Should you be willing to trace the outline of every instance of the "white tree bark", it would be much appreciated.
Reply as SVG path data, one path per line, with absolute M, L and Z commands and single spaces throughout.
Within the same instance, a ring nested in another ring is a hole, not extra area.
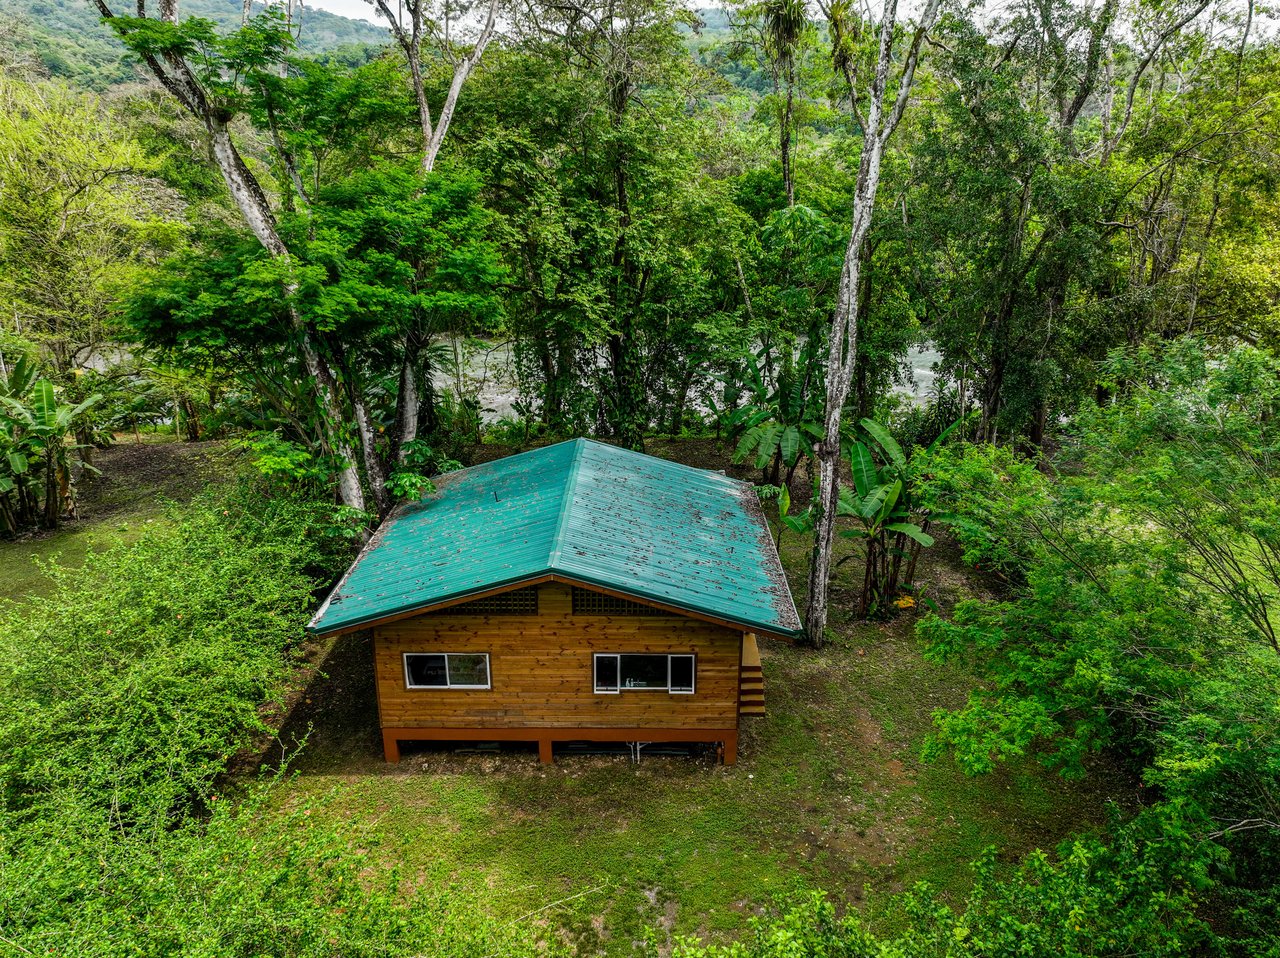
M 395 459 L 397 464 L 403 465 L 407 457 L 407 444 L 416 438 L 418 429 L 419 409 L 419 399 L 415 356 L 416 350 L 406 347 L 406 354 L 402 362 L 397 400 L 396 435 Z
M 316 394 L 321 406 L 326 425 L 326 443 L 341 463 L 336 476 L 340 500 L 346 506 L 366 512 L 365 498 L 352 449 L 339 429 L 343 419 L 336 384 L 331 371 L 320 355 L 308 331 L 303 328 L 302 333 L 301 353 L 308 374 L 315 385 Z M 296 326 L 301 326 L 295 314 L 292 318 Z
M 337 477 L 340 496 L 344 505 L 364 511 L 366 504 L 352 449 L 340 431 L 344 417 L 333 374 L 301 320 L 290 305 L 291 322 L 298 337 L 304 365 L 313 384 L 326 426 L 327 444 L 341 462 Z M 276 227 L 274 216 L 260 186 L 241 158 L 225 123 L 211 117 L 206 120 L 209 131 L 212 152 L 232 196 L 246 223 L 262 245 L 271 255 L 289 261 L 291 255 Z M 285 288 L 286 299 L 292 300 L 294 289 Z
M 855 370 L 859 322 L 858 305 L 861 254 L 869 234 L 885 148 L 900 120 L 909 98 L 922 40 L 937 18 L 940 0 L 929 0 L 922 11 L 909 52 L 900 71 L 898 93 L 891 104 L 886 104 L 897 18 L 897 0 L 887 0 L 877 30 L 877 56 L 867 98 L 865 118 L 857 114 L 859 93 L 856 68 L 846 63 L 843 69 L 850 88 L 851 107 L 861 127 L 863 144 L 855 190 L 852 223 L 829 336 L 826 369 L 826 391 L 823 440 L 816 447 L 819 475 L 815 512 L 814 541 L 809 573 L 806 631 L 811 644 L 822 646 L 829 612 L 829 592 L 837 519 L 842 418 Z
M 351 402 L 360 437 L 369 489 L 380 515 L 385 514 L 391 505 L 387 491 L 385 474 L 382 463 L 377 453 L 377 440 L 364 403 L 359 396 L 353 396 Z
M 499 0 L 490 0 L 484 25 L 472 48 L 455 66 L 453 78 L 433 134 L 428 137 L 423 163 L 424 171 L 428 172 L 432 170 L 455 111 L 461 89 L 480 60 L 495 31 Z
M 426 94 L 421 62 L 421 44 L 427 16 L 426 0 L 409 0 L 402 5 L 404 16 L 392 11 L 389 0 L 373 0 L 403 51 L 410 69 L 411 83 L 418 109 L 419 121 L 423 142 L 422 167 L 425 173 L 432 171 L 455 111 L 458 98 L 463 86 L 478 63 L 495 32 L 499 0 L 489 0 L 484 24 L 471 50 L 455 62 L 453 77 L 437 120 L 433 121 L 431 108 Z

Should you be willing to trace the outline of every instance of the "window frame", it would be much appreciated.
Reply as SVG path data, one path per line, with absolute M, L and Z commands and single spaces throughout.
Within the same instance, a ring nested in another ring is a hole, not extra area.
M 695 695 L 697 686 L 696 674 L 697 668 L 697 653 L 620 653 L 616 652 L 598 653 L 592 655 L 592 677 L 594 695 L 616 695 L 624 692 L 664 692 L 670 695 Z M 650 686 L 644 687 L 628 687 L 622 684 L 622 659 L 628 656 L 664 656 L 667 660 L 667 675 L 665 687 Z M 677 658 L 690 660 L 691 672 L 691 682 L 688 688 L 672 688 L 672 661 Z M 601 658 L 611 658 L 615 660 L 615 672 L 617 685 L 613 687 L 601 687 L 598 682 L 598 663 Z
M 402 663 L 406 690 L 438 691 L 443 690 L 492 690 L 492 678 L 489 652 L 403 652 Z M 409 661 L 412 656 L 444 656 L 446 685 L 413 685 L 409 668 Z M 452 682 L 450 659 L 453 656 L 483 657 L 485 666 L 486 684 L 456 684 Z

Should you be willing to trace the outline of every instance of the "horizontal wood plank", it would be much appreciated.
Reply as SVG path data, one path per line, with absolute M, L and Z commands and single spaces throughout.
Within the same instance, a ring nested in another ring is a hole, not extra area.
M 375 662 L 381 725 L 398 728 L 617 728 L 723 729 L 737 727 L 742 633 L 724 626 L 680 616 L 625 616 L 573 615 L 570 587 L 556 582 L 540 585 L 537 615 L 451 615 L 446 611 L 401 620 L 375 629 Z M 617 694 L 595 694 L 593 687 L 593 653 L 691 653 L 697 656 L 695 693 L 691 695 L 645 690 L 625 690 Z M 490 658 L 490 690 L 406 689 L 402 655 L 408 652 L 486 652 Z

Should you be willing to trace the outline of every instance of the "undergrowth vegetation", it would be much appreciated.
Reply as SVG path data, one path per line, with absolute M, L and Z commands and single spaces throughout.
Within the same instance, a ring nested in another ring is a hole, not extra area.
M 310 806 L 263 818 L 276 779 L 221 795 L 228 760 L 272 732 L 263 708 L 282 701 L 294 673 L 313 588 L 327 580 L 345 544 L 326 506 L 239 489 L 230 494 L 207 494 L 136 542 L 91 555 L 73 573 L 52 564 L 46 570 L 57 586 L 49 595 L 0 607 L 0 937 L 20 954 L 384 955 L 431 945 L 435 954 L 518 954 L 526 944 L 495 928 L 478 907 L 453 908 L 448 890 L 405 891 L 394 874 L 368 886 L 356 831 L 314 825 Z
M 1056 857 L 1036 851 L 1011 875 L 1001 874 L 993 850 L 974 863 L 975 885 L 961 908 L 953 909 L 924 883 L 894 901 L 899 933 L 879 933 L 855 912 L 838 918 L 835 906 L 820 893 L 784 902 L 778 913 L 753 921 L 750 936 L 732 945 L 707 947 L 691 940 L 679 943 L 674 958 L 958 958 L 1010 958 L 1053 955 L 1068 958 L 1109 955 L 1142 955 L 1148 958 L 1176 958 L 1213 943 L 1213 934 L 1195 912 L 1195 887 L 1203 882 L 1203 861 L 1187 860 L 1183 843 L 1167 834 L 1147 835 L 1125 828 L 1110 846 L 1092 838 L 1065 842 Z
M 1125 760 L 1145 786 L 1146 804 L 1133 826 L 1181 850 L 1170 865 L 1184 872 L 1183 886 L 1216 913 L 1235 953 L 1273 954 L 1278 947 L 1275 876 L 1280 859 L 1280 739 L 1276 721 L 1280 690 L 1280 656 L 1274 611 L 1280 598 L 1280 540 L 1276 416 L 1280 401 L 1280 367 L 1265 353 L 1242 347 L 1212 362 L 1191 343 L 1159 353 L 1143 350 L 1115 354 L 1107 366 L 1116 384 L 1129 383 L 1125 396 L 1102 407 L 1088 406 L 1072 422 L 1058 471 L 1041 471 L 986 449 L 956 449 L 934 460 L 933 502 L 952 516 L 970 558 L 1000 569 L 1014 588 L 1005 602 L 960 602 L 953 617 L 930 616 L 919 627 L 926 655 L 941 664 L 964 663 L 983 679 L 963 708 L 937 711 L 931 755 L 949 754 L 972 774 L 985 774 L 1003 762 L 1031 756 L 1073 778 L 1086 775 L 1086 757 L 1104 750 Z
M 674 958 L 793 958 L 799 955 L 827 958 L 1015 958 L 1021 955 L 1060 955 L 1064 958 L 1135 954 L 1153 958 L 1174 958 L 1213 943 L 1213 935 L 1194 909 L 1196 897 L 1190 889 L 1203 878 L 1197 865 L 1189 866 L 1177 841 L 1155 840 L 1126 829 L 1111 846 L 1094 839 L 1079 839 L 1063 845 L 1057 858 L 1034 852 L 1012 876 L 1002 876 L 992 852 L 974 862 L 974 887 L 962 909 L 951 908 L 925 883 L 895 900 L 896 917 L 904 931 L 881 935 L 855 912 L 842 917 L 822 893 L 784 902 L 779 912 L 752 922 L 750 936 L 736 944 L 707 946 L 688 940 L 677 945 Z

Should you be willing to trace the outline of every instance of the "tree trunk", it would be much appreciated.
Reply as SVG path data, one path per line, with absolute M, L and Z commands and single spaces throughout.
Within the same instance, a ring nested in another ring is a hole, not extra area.
M 389 462 L 403 466 L 406 459 L 408 445 L 416 440 L 418 434 L 420 419 L 419 409 L 420 401 L 418 386 L 420 371 L 419 367 L 424 343 L 422 336 L 412 331 L 405 336 L 398 386 L 395 418 Z
M 826 404 L 823 439 L 816 447 L 819 475 L 813 550 L 810 566 L 806 629 L 809 640 L 816 648 L 822 646 L 828 615 L 828 595 L 836 530 L 839 489 L 839 469 L 843 408 L 849 393 L 856 356 L 858 320 L 856 296 L 861 260 L 860 253 L 868 232 L 880 168 L 880 152 L 874 148 L 869 155 L 865 153 L 857 185 L 854 220 L 840 283 L 835 314 L 831 327 L 826 370 Z
M 345 421 L 338 400 L 337 384 L 327 363 L 322 360 L 315 348 L 309 331 L 303 329 L 301 349 L 308 374 L 315 384 L 316 393 L 321 405 L 322 418 L 324 422 L 322 441 L 328 449 L 341 460 L 337 475 L 338 490 L 341 502 L 351 508 L 366 511 L 365 499 L 351 447 L 336 425 Z M 295 317 L 295 323 L 301 324 Z
M 795 203 L 794 177 L 791 151 L 792 129 L 792 121 L 794 106 L 794 66 L 789 64 L 787 79 L 787 86 L 784 110 L 780 130 L 780 155 L 784 188 L 788 207 L 794 207 Z
M 887 0 L 877 31 L 878 50 L 875 71 L 867 93 L 868 107 L 865 119 L 859 114 L 855 75 L 851 63 L 843 57 L 844 43 L 836 42 L 836 66 L 843 72 L 850 88 L 850 108 L 863 132 L 863 145 L 854 197 L 852 223 L 829 336 L 826 369 L 826 401 L 823 438 L 816 448 L 819 471 L 818 495 L 815 501 L 815 533 L 810 567 L 806 630 L 810 642 L 818 648 L 823 642 L 828 618 L 829 586 L 836 529 L 839 486 L 838 474 L 843 407 L 847 401 L 857 353 L 859 279 L 864 246 L 869 232 L 885 148 L 906 107 L 924 34 L 936 19 L 941 0 L 927 0 L 901 70 L 896 97 L 887 112 L 885 106 L 896 27 L 897 0 Z M 835 17 L 831 25 L 838 41 L 854 26 Z
M 643 433 L 640 418 L 641 397 L 636 362 L 633 324 L 634 312 L 643 297 L 643 279 L 637 285 L 636 268 L 629 249 L 630 212 L 628 182 L 627 152 L 621 144 L 621 126 L 630 100 L 631 80 L 625 76 L 613 76 L 610 83 L 611 125 L 620 138 L 610 148 L 614 182 L 614 200 L 619 217 L 618 235 L 614 245 L 613 270 L 615 277 L 612 294 L 615 330 L 607 339 L 615 394 L 614 401 L 613 431 L 622 444 L 630 448 L 643 451 Z
M 387 489 L 385 472 L 377 451 L 377 439 L 365 405 L 357 389 L 352 388 L 350 399 L 360 437 L 366 475 L 371 495 L 380 518 L 385 516 L 389 510 L 390 501 Z
M 291 282 L 285 289 L 290 319 L 299 339 L 299 347 L 305 368 L 315 385 L 316 396 L 321 410 L 326 444 L 341 461 L 337 478 L 340 497 L 344 505 L 364 512 L 366 507 L 353 452 L 341 432 L 341 425 L 345 420 L 337 395 L 336 382 L 327 362 L 316 349 L 312 333 L 305 328 L 292 303 L 296 288 Z M 246 223 L 262 245 L 273 256 L 288 261 L 291 257 L 288 248 L 279 235 L 269 204 L 257 181 L 244 163 L 232 140 L 226 123 L 211 116 L 207 121 L 212 152 L 230 192 Z

